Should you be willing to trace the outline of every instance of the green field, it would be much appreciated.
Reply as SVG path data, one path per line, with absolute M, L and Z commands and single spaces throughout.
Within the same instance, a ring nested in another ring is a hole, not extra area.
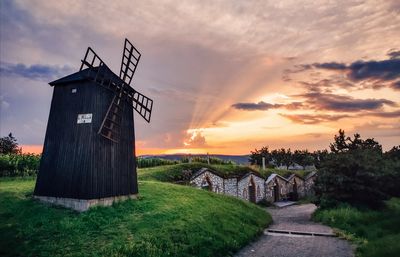
M 125 256 L 227 256 L 244 246 L 258 235 L 271 221 L 270 215 L 255 205 L 230 197 L 216 194 L 194 188 L 155 181 L 143 181 L 150 173 L 146 170 L 139 173 L 140 200 L 130 200 L 107 207 L 97 207 L 80 214 L 67 209 L 50 207 L 31 199 L 35 179 L 10 179 L 4 178 L 0 180 L 0 256 Z
M 393 198 L 386 203 L 386 208 L 382 210 L 358 209 L 348 206 L 342 206 L 334 209 L 318 210 L 314 215 L 314 219 L 330 226 L 340 229 L 339 234 L 341 234 L 347 239 L 351 240 L 357 244 L 357 256 L 370 257 L 374 256 L 395 257 L 400 256 L 400 198 Z

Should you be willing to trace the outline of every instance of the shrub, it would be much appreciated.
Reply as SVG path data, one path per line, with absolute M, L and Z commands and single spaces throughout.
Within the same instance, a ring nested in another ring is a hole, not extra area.
M 0 177 L 11 176 L 11 177 L 18 176 L 28 176 L 37 175 L 39 167 L 40 161 L 41 156 L 33 154 L 0 154 Z

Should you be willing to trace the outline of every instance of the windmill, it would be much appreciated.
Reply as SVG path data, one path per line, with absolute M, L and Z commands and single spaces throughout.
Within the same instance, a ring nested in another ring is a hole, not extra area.
M 49 83 L 54 88 L 41 162 L 34 192 L 34 197 L 43 201 L 61 205 L 81 211 L 87 210 L 90 206 L 98 204 L 108 205 L 115 201 L 130 198 L 135 198 L 138 192 L 136 168 L 133 109 L 149 123 L 154 102 L 130 86 L 141 56 L 140 52 L 135 48 L 129 40 L 125 40 L 119 76 L 113 73 L 101 58 L 89 46 L 82 61 L 79 71 Z

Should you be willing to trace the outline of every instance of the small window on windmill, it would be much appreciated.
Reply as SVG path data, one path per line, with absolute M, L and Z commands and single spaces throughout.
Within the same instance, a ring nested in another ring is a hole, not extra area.
M 72 88 L 71 91 L 71 93 L 75 94 L 76 92 L 77 94 L 77 88 Z

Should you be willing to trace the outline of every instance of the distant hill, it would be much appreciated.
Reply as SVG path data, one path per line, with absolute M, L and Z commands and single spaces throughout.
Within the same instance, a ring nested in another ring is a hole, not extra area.
M 240 164 L 244 165 L 249 164 L 249 155 L 228 155 L 214 154 L 210 154 L 210 157 L 218 158 L 227 161 L 232 161 L 236 163 L 236 164 Z M 159 158 L 171 160 L 180 160 L 184 157 L 188 157 L 190 155 L 186 154 L 172 154 L 168 155 L 143 155 L 138 157 L 145 158 Z M 193 154 L 190 156 L 195 157 L 207 157 L 207 155 L 205 154 Z

